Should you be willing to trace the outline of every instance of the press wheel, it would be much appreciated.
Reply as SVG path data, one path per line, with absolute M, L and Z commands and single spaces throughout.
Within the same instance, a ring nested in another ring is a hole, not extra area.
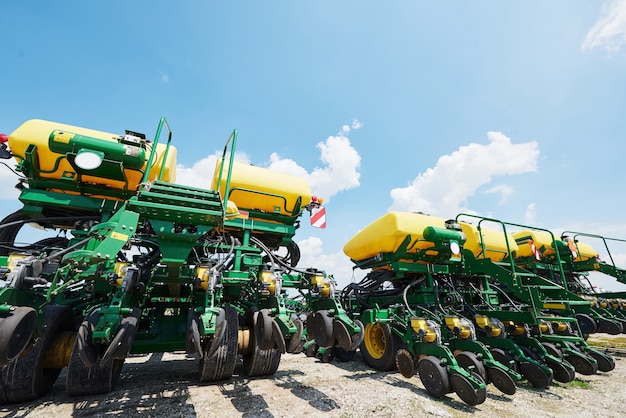
M 527 362 L 521 362 L 520 365 L 520 373 L 530 382 L 533 387 L 538 388 L 545 388 L 549 386 L 552 381 L 553 377 L 553 372 L 546 373 L 542 368 L 537 365 L 533 363 Z
M 487 381 L 488 376 L 484 364 L 480 360 L 475 353 L 468 351 L 463 351 L 454 356 L 457 362 L 462 368 L 471 372 L 475 372 L 481 377 L 483 381 Z
M 498 367 L 490 367 L 487 371 L 489 379 L 497 389 L 504 393 L 508 395 L 515 395 L 517 387 L 514 380 L 508 375 L 505 371 Z
M 497 348 L 493 348 L 489 350 L 495 360 L 501 363 L 505 366 L 518 373 L 518 365 L 511 354 L 507 351 L 503 349 Z
M 274 322 L 268 309 L 262 309 L 259 311 L 254 313 L 255 318 L 254 325 L 254 332 L 257 345 L 264 350 L 273 348 L 275 344 L 275 340 L 274 340 L 272 323 Z
M 566 383 L 574 380 L 575 376 L 575 371 L 569 363 L 564 360 L 558 361 L 553 360 L 549 358 L 545 358 L 545 363 L 553 372 L 553 376 L 554 380 L 562 383 Z
M 317 344 L 321 347 L 330 347 L 334 345 L 335 339 L 333 332 L 334 328 L 333 323 L 333 318 L 327 310 L 320 310 L 313 314 L 311 327 L 313 328 L 313 334 Z
M 433 356 L 426 356 L 419 361 L 418 368 L 420 379 L 426 390 L 433 397 L 438 398 L 443 396 L 450 392 L 450 382 L 447 370 L 441 365 L 441 360 Z
M 615 361 L 610 355 L 594 351 L 590 351 L 588 354 L 596 360 L 598 365 L 598 370 L 603 372 L 607 372 L 612 371 L 615 367 Z
M 566 360 L 573 366 L 576 372 L 585 375 L 592 375 L 596 373 L 598 369 L 598 364 L 590 359 L 583 355 L 575 354 L 570 354 L 572 355 L 566 356 Z
M 354 359 L 356 352 L 355 350 L 345 350 L 342 348 L 338 346 L 337 346 L 333 348 L 335 357 L 341 361 L 344 362 L 352 361 Z
M 60 374 L 62 368 L 49 368 L 45 366 L 46 351 L 52 347 L 56 337 L 65 331 L 72 331 L 74 322 L 71 310 L 66 307 L 58 305 L 46 305 L 43 309 L 43 319 L 45 326 L 45 331 L 36 341 L 28 353 L 6 365 L 0 369 L 0 403 L 14 403 L 34 400 L 49 392 Z
M 231 377 L 234 371 L 236 363 L 238 351 L 238 316 L 237 311 L 232 307 L 228 306 L 223 308 L 225 313 L 225 329 L 223 338 L 219 341 L 212 342 L 218 346 L 206 350 L 200 362 L 200 379 L 202 382 L 217 381 L 227 379 Z
M 478 389 L 474 388 L 469 379 L 459 374 L 453 374 L 450 378 L 450 383 L 457 396 L 467 404 L 473 406 L 483 403 L 486 399 L 486 387 Z M 473 376 L 480 379 L 479 375 L 475 373 L 472 373 Z

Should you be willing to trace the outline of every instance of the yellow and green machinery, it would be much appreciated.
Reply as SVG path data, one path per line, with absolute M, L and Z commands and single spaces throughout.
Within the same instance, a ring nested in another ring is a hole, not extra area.
M 298 269 L 299 251 L 293 239 L 304 211 L 319 209 L 322 201 L 311 194 L 307 181 L 234 161 L 237 131 L 230 136 L 213 174 L 207 172 L 207 189 L 175 184 L 176 152 L 168 122 L 161 118 L 153 141 L 132 130 L 119 135 L 41 120 L 29 120 L 5 137 L 0 157 L 16 161 L 15 171 L 20 177 L 18 186 L 23 207 L 0 222 L 0 261 L 3 286 L 0 291 L 0 403 L 34 400 L 49 391 L 63 368 L 67 367 L 66 389 L 71 396 L 110 392 L 115 386 L 127 355 L 181 350 L 199 359 L 200 381 L 207 382 L 230 378 L 240 357 L 247 376 L 271 375 L 277 370 L 282 353 L 297 351 L 304 326 L 288 303 L 288 288 L 304 296 L 320 346 L 358 346 L 361 329 L 344 311 L 335 293 L 333 277 L 315 268 Z M 55 236 L 24 245 L 15 241 L 26 223 L 57 232 Z M 166 132 L 168 141 L 159 141 Z
M 342 292 L 342 303 L 351 316 L 364 324 L 364 337 L 360 349 L 366 363 L 377 370 L 389 370 L 397 367 L 407 378 L 418 373 L 429 394 L 438 397 L 454 390 L 467 404 L 476 404 L 484 400 L 484 384 L 491 382 L 504 393 L 515 393 L 515 382 L 525 377 L 534 387 L 545 388 L 554 380 L 565 383 L 574 379 L 575 373 L 590 374 L 612 370 L 615 364 L 612 356 L 588 346 L 576 319 L 591 308 L 589 301 L 569 291 L 562 282 L 546 279 L 544 273 L 528 263 L 529 257 L 535 257 L 535 250 L 528 238 L 529 230 L 555 241 L 550 232 L 463 213 L 451 221 L 419 213 L 389 212 L 360 231 L 343 248 L 357 268 L 369 270 L 362 282 L 349 284 Z M 550 272 L 565 277 L 560 260 Z

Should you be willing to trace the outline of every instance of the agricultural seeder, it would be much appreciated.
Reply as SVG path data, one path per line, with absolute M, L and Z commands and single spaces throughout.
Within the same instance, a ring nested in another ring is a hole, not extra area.
M 462 214 L 452 221 L 417 213 L 390 212 L 373 222 L 354 236 L 343 248 L 357 268 L 370 270 L 361 282 L 348 285 L 341 293 L 342 304 L 351 316 L 364 324 L 364 337 L 360 348 L 365 362 L 376 370 L 390 370 L 396 367 L 406 378 L 418 373 L 427 391 L 437 398 L 453 391 L 468 404 L 475 405 L 485 400 L 485 383 L 491 383 L 503 393 L 514 394 L 517 381 L 524 378 L 535 387 L 546 388 L 554 380 L 567 383 L 575 378 L 575 372 L 589 374 L 614 368 L 612 357 L 587 345 L 577 322 L 577 312 L 587 312 L 590 303 L 559 284 L 545 278 L 536 270 L 527 269 L 529 256 L 535 257 L 528 233 L 552 234 L 532 228 L 509 234 L 505 228 L 513 226 L 496 220 Z M 559 266 L 552 273 L 562 272 Z
M 586 336 L 597 332 L 615 335 L 626 332 L 626 292 L 609 292 L 599 291 L 593 286 L 589 276 L 592 272 L 607 277 L 611 277 L 622 283 L 626 283 L 626 270 L 617 266 L 611 253 L 609 243 L 624 243 L 624 240 L 580 232 L 566 231 L 562 233 L 560 240 L 548 241 L 549 236 L 538 234 L 534 231 L 529 231 L 528 240 L 534 247 L 533 257 L 523 262 L 527 267 L 535 272 L 560 284 L 568 291 L 589 302 L 589 304 L 582 307 L 575 306 L 576 316 L 582 331 Z M 589 242 L 600 243 L 606 253 L 607 261 L 601 259 L 599 254 Z M 559 254 L 560 263 L 557 263 L 555 247 L 560 249 Z M 562 265 L 562 271 L 555 272 L 555 265 Z
M 132 130 L 119 135 L 41 120 L 29 120 L 9 135 L 1 136 L 0 158 L 15 158 L 22 208 L 0 222 L 0 259 L 2 284 L 0 297 L 0 403 L 34 400 L 49 391 L 63 368 L 67 367 L 66 391 L 71 395 L 105 393 L 114 390 L 127 355 L 180 351 L 199 358 L 200 381 L 209 382 L 230 378 L 240 358 L 247 376 L 271 375 L 277 370 L 282 353 L 298 351 L 304 330 L 303 322 L 288 302 L 288 292 L 295 291 L 303 296 L 310 317 L 306 324 L 322 347 L 342 346 L 349 350 L 360 343 L 361 327 L 347 315 L 336 296 L 333 277 L 315 268 L 297 269 L 300 253 L 293 239 L 304 211 L 319 213 L 323 201 L 313 196 L 305 180 L 234 161 L 237 132 L 232 133 L 216 166 L 210 190 L 175 184 L 176 152 L 168 122 L 161 118 L 153 141 Z M 16 242 L 25 223 L 57 232 L 56 236 L 25 245 Z M 160 136 L 167 131 L 167 142 L 159 143 Z
M 579 320 L 584 319 L 583 315 L 590 313 L 591 306 L 588 300 L 567 290 L 560 254 L 572 254 L 564 241 L 556 240 L 551 231 L 465 214 L 456 218 L 469 235 L 473 233 L 477 243 L 476 250 L 465 258 L 467 270 L 487 276 L 492 286 L 507 302 L 493 315 L 505 323 L 516 341 L 531 355 L 545 359 L 559 381 L 566 381 L 568 374 L 573 378 L 568 362 L 580 374 L 588 375 L 599 371 L 611 371 L 615 366 L 613 358 L 609 355 L 591 347 L 586 343 L 584 333 L 579 325 Z M 542 344 L 531 346 L 526 342 L 528 335 Z M 556 261 L 550 264 L 541 263 L 542 257 L 551 257 Z M 475 220 L 476 226 L 460 221 L 462 219 Z M 558 366 L 554 363 L 555 358 L 563 360 Z M 541 345 L 550 356 L 546 358 Z M 544 256 L 538 257 L 539 250 Z

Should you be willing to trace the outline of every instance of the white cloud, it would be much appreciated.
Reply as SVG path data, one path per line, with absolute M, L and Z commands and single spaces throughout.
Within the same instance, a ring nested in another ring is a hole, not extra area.
M 528 225 L 536 225 L 536 207 L 535 203 L 530 203 L 527 207 L 524 215 L 525 223 Z
M 317 147 L 320 151 L 320 159 L 326 165 L 313 169 L 310 173 L 291 159 L 283 158 L 278 153 L 272 153 L 267 168 L 309 180 L 313 194 L 323 198 L 327 202 L 339 192 L 359 186 L 360 174 L 358 170 L 360 166 L 361 157 L 351 143 L 347 136 L 350 131 L 349 125 L 344 125 L 337 136 L 329 136 L 325 141 L 318 143 Z M 209 188 L 217 159 L 222 153 L 217 151 L 212 155 L 208 156 L 188 167 L 178 164 L 177 169 L 177 183 L 204 188 Z M 235 160 L 243 162 L 249 162 L 248 156 L 236 153 Z
M 600 48 L 611 52 L 619 50 L 626 40 L 626 0 L 615 0 L 605 3 L 602 9 L 602 15 L 590 30 L 583 41 L 582 50 L 590 50 L 596 48 Z
M 220 151 L 216 151 L 213 155 L 210 155 L 194 163 L 192 167 L 186 167 L 182 164 L 178 164 L 176 170 L 176 182 L 179 184 L 206 189 L 210 188 L 217 160 L 224 154 Z M 235 160 L 241 162 L 249 163 L 249 157 L 244 153 L 235 153 Z
M 313 193 L 323 198 L 327 203 L 332 196 L 342 191 L 360 186 L 360 174 L 358 170 L 360 166 L 361 157 L 351 143 L 347 136 L 350 131 L 349 125 L 344 125 L 340 133 L 336 136 L 329 136 L 326 141 L 318 143 L 317 147 L 321 153 L 320 157 L 325 166 L 315 168 L 310 174 L 293 160 L 281 158 L 278 154 L 272 153 L 270 160 L 270 164 L 268 168 L 308 179 Z
M 346 255 L 341 252 L 328 254 L 324 252 L 322 239 L 313 236 L 297 242 L 302 256 L 297 269 L 303 269 L 311 267 L 326 271 L 328 274 L 332 274 L 337 281 L 337 289 L 341 289 L 350 283 L 354 273 L 357 277 L 354 279 L 359 282 L 365 273 L 361 270 L 352 271 L 354 265 Z
M 499 185 L 488 189 L 483 192 L 486 194 L 500 194 L 500 199 L 499 203 L 502 204 L 506 202 L 509 196 L 513 193 L 513 189 L 510 186 L 506 185 Z
M 355 118 L 352 122 L 352 129 L 356 129 L 355 130 L 359 129 L 363 127 L 363 123 L 356 119 Z
M 475 194 L 479 188 L 491 182 L 494 176 L 511 175 L 537 171 L 537 161 L 539 153 L 538 144 L 534 141 L 518 144 L 511 143 L 511 139 L 499 132 L 488 132 L 487 136 L 490 142 L 488 145 L 472 143 L 459 149 L 451 154 L 440 157 L 435 166 L 418 175 L 408 186 L 393 189 L 390 193 L 393 202 L 390 210 L 419 211 L 438 216 L 453 216 L 460 212 L 465 212 L 469 210 L 465 207 L 467 199 Z M 498 186 L 501 192 L 505 190 L 502 186 Z

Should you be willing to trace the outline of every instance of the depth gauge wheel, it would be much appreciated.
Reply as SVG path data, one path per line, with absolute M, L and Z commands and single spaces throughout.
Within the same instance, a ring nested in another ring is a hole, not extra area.
M 71 309 L 58 305 L 48 305 L 43 308 L 43 319 L 45 326 L 45 331 L 37 340 L 28 354 L 18 358 L 0 369 L 0 403 L 10 403 L 32 401 L 48 393 L 58 378 L 62 368 L 46 367 L 45 360 L 47 351 L 53 346 L 55 339 L 65 331 L 70 331 L 75 327 Z
M 607 372 L 612 371 L 615 367 L 615 361 L 610 355 L 602 353 L 595 351 L 590 351 L 588 354 L 596 360 L 598 364 L 598 370 L 603 372 Z

